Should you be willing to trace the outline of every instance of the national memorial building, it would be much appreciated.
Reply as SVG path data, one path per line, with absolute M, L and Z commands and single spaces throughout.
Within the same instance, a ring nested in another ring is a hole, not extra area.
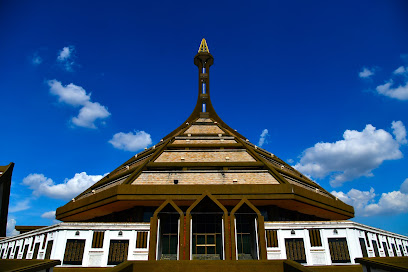
M 210 93 L 210 68 L 214 61 L 204 38 L 193 61 L 198 68 L 198 96 L 197 103 L 190 117 L 177 128 L 153 146 L 132 157 L 85 191 L 57 210 L 55 217 L 63 223 L 37 229 L 20 227 L 22 234 L 0 240 L 0 258 L 5 259 L 49 259 L 58 260 L 62 263 L 55 271 L 71 271 L 57 269 L 82 267 L 83 271 L 88 267 L 113 267 L 119 264 L 114 271 L 154 271 L 164 271 L 173 268 L 198 271 L 209 269 L 231 269 L 235 271 L 313 271 L 314 266 L 342 265 L 355 269 L 355 259 L 365 257 L 408 256 L 408 237 L 349 221 L 354 215 L 353 207 L 344 203 L 320 186 L 273 154 L 251 143 L 247 138 L 228 126 L 217 114 L 212 106 Z

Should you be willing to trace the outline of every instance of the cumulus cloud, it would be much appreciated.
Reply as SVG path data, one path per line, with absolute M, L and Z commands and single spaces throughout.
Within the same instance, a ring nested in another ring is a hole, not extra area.
M 43 213 L 41 216 L 41 218 L 44 218 L 54 220 L 56 215 L 56 211 L 50 211 Z
M 57 224 L 61 222 L 62 221 L 57 220 L 56 217 L 56 211 L 50 211 L 43 213 L 41 216 L 41 218 L 43 218 L 51 220 L 53 224 Z
M 397 68 L 393 73 L 397 75 L 401 75 L 406 74 L 408 73 L 408 67 L 401 66 Z
M 265 142 L 267 143 L 266 138 L 269 134 L 268 129 L 264 129 L 261 134 L 258 142 L 258 146 L 262 147 Z
M 15 228 L 16 224 L 16 220 L 12 218 L 10 219 L 8 219 L 7 224 L 6 230 L 6 234 L 9 238 L 9 236 L 14 236 L 19 234 L 19 230 L 18 232 Z
M 23 184 L 29 187 L 33 191 L 33 195 L 38 196 L 46 196 L 51 198 L 68 200 L 71 199 L 88 188 L 103 177 L 102 175 L 88 175 L 85 171 L 80 173 L 76 173 L 74 177 L 70 179 L 66 179 L 61 183 L 56 184 L 52 179 L 46 177 L 42 174 L 33 173 L 29 175 L 23 179 Z
M 60 81 L 55 79 L 49 80 L 47 82 L 50 88 L 50 93 L 58 97 L 58 101 L 73 106 L 84 106 L 90 99 L 91 94 L 87 94 L 85 90 L 80 86 L 74 85 L 76 84 L 71 83 L 65 86 L 62 85 Z
M 73 47 L 65 47 L 61 50 L 60 51 L 57 59 L 60 61 L 63 61 L 68 59 L 68 57 L 69 59 L 73 50 Z
M 72 117 L 72 122 L 76 125 L 81 127 L 92 128 L 96 128 L 95 124 L 93 123 L 98 119 L 104 119 L 110 116 L 111 115 L 109 111 L 105 107 L 101 105 L 97 102 L 88 102 L 81 108 L 77 117 Z
M 395 79 L 392 78 L 387 81 L 383 84 L 376 87 L 376 91 L 380 94 L 386 96 L 400 100 L 408 100 L 408 67 L 400 66 L 393 72 L 394 78 Z M 393 82 L 396 78 L 401 84 Z M 401 58 L 404 59 L 406 55 L 401 55 Z
M 371 69 L 371 70 L 367 68 L 364 67 L 362 71 L 360 72 L 359 73 L 359 77 L 362 78 L 368 78 L 374 75 L 374 69 Z
M 75 50 L 74 46 L 67 46 L 60 50 L 58 55 L 57 60 L 63 67 L 65 70 L 70 72 L 73 71 L 73 67 L 75 63 L 73 60 L 73 55 Z
M 152 144 L 152 142 L 150 134 L 149 134 L 144 131 L 133 131 L 135 132 L 131 132 L 125 133 L 121 132 L 114 134 L 111 140 L 109 140 L 109 144 L 110 142 L 115 148 L 127 151 L 132 151 L 132 152 L 143 149 L 144 148 Z
M 380 198 L 377 203 L 375 200 L 376 194 L 374 193 L 374 189 L 372 188 L 368 191 L 363 191 L 352 189 L 347 193 L 333 191 L 332 194 L 337 197 L 341 200 L 350 205 L 354 206 L 355 210 L 357 216 L 365 216 L 388 215 L 393 215 L 408 212 L 408 180 L 407 178 L 401 186 L 400 191 L 394 191 L 386 193 L 382 193 Z
M 368 191 L 361 191 L 356 189 L 352 189 L 347 193 L 332 191 L 331 193 L 342 201 L 348 204 L 353 206 L 355 209 L 356 214 L 360 215 L 364 215 L 364 210 L 368 203 L 371 203 L 374 199 L 376 195 L 373 188 L 372 188 Z
M 401 144 L 407 144 L 407 140 L 406 138 L 407 134 L 406 129 L 404 125 L 401 121 L 393 121 L 392 124 L 393 134 L 394 134 L 397 141 L 398 142 Z
M 400 66 L 394 70 L 390 79 L 384 81 L 384 84 L 378 85 L 377 84 L 376 88 L 377 93 L 388 97 L 400 100 L 408 100 L 408 66 Z M 374 75 L 375 70 L 374 68 L 370 69 L 366 68 L 362 68 L 364 69 L 359 73 L 359 78 L 369 78 Z M 408 54 L 402 54 L 401 57 L 404 60 L 408 60 Z
M 400 100 L 408 100 L 408 81 L 407 81 L 402 85 L 394 86 L 394 82 L 392 79 L 382 85 L 377 86 L 376 89 L 378 93 L 386 96 Z
M 61 103 L 64 103 L 74 107 L 81 107 L 77 117 L 73 117 L 71 120 L 74 125 L 87 128 L 97 128 L 95 124 L 96 120 L 102 120 L 110 116 L 111 114 L 106 107 L 97 102 L 91 102 L 91 93 L 87 94 L 86 90 L 80 86 L 71 83 L 67 85 L 63 86 L 61 82 L 55 79 L 53 80 L 48 80 L 47 82 L 50 88 L 50 93 L 58 97 L 58 101 Z
M 30 208 L 30 199 L 27 199 L 20 201 L 16 203 L 16 204 L 9 207 L 9 212 L 12 213 L 26 210 Z
M 341 186 L 344 182 L 352 180 L 361 176 L 372 176 L 372 170 L 378 167 L 386 160 L 395 160 L 403 157 L 400 147 L 401 144 L 406 143 L 406 139 L 404 136 L 406 132 L 404 127 L 401 121 L 397 121 L 392 124 L 395 138 L 388 132 L 382 129 L 377 129 L 369 124 L 362 131 L 352 130 L 346 130 L 343 135 L 343 139 L 332 143 L 321 142 L 305 150 L 302 154 L 299 162 L 294 167 L 298 170 L 314 178 L 324 178 L 330 175 L 331 177 L 330 183 L 332 187 L 336 187 Z

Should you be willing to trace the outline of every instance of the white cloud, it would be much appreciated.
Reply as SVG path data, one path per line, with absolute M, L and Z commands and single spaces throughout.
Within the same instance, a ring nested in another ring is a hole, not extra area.
M 377 129 L 368 123 L 363 131 L 350 130 L 346 130 L 343 135 L 344 139 L 331 143 L 319 142 L 312 147 L 305 150 L 302 154 L 299 162 L 294 167 L 301 172 L 316 178 L 322 178 L 331 175 L 330 185 L 334 187 L 341 186 L 344 182 L 352 180 L 361 176 L 372 176 L 372 170 L 378 167 L 386 160 L 395 160 L 403 157 L 402 153 L 399 149 L 403 141 L 401 143 L 403 132 L 403 125 L 401 121 L 393 122 L 394 133 L 396 133 L 396 139 L 389 133 L 382 129 Z
M 352 189 L 347 193 L 333 191 L 332 194 L 348 204 L 354 206 L 355 210 L 357 216 L 365 216 L 388 215 L 393 215 L 408 212 L 408 194 L 406 193 L 408 185 L 407 178 L 402 185 L 400 191 L 394 191 L 386 193 L 382 193 L 380 198 L 377 203 L 375 200 L 376 194 L 374 193 L 374 189 L 372 188 L 368 191 L 363 191 Z
M 397 75 L 402 75 L 406 73 L 408 73 L 408 67 L 401 66 L 397 68 L 393 73 Z
M 73 67 L 75 63 L 72 59 L 73 59 L 73 54 L 75 50 L 74 46 L 67 46 L 60 50 L 59 55 L 58 53 L 57 61 L 63 65 L 64 69 L 71 72 L 72 70 L 73 72 Z
M 27 199 L 17 202 L 17 204 L 9 207 L 9 212 L 12 213 L 26 210 L 30 208 L 30 199 Z
M 376 91 L 380 94 L 392 98 L 400 100 L 408 100 L 408 66 L 401 66 L 394 70 L 390 79 L 385 81 L 385 83 L 376 87 Z M 359 78 L 368 78 L 374 75 L 375 70 L 374 68 L 370 69 L 366 68 L 362 68 L 364 69 L 359 73 Z M 403 60 L 408 59 L 406 54 L 402 54 L 401 57 Z M 394 78 L 397 78 L 397 83 L 394 82 Z
M 55 184 L 53 180 L 44 176 L 43 174 L 31 174 L 23 179 L 23 184 L 29 186 L 35 196 L 45 196 L 57 199 L 62 199 L 66 200 L 71 199 L 88 188 L 103 177 L 102 175 L 87 175 L 85 171 L 80 173 L 76 173 L 74 177 L 70 179 L 66 179 L 61 183 Z
M 401 100 L 408 100 L 408 81 L 404 83 L 406 85 L 400 85 L 397 87 L 393 87 L 394 83 L 392 79 L 386 83 L 382 85 L 377 86 L 376 89 L 378 93 L 389 97 Z
M 15 228 L 16 224 L 16 220 L 12 218 L 10 219 L 8 219 L 7 224 L 6 230 L 6 234 L 9 238 L 9 236 L 14 236 L 19 234 L 19 230 L 18 232 Z
M 393 134 L 394 134 L 397 141 L 398 142 L 401 144 L 407 144 L 407 140 L 406 138 L 407 134 L 406 129 L 404 125 L 401 121 L 393 121 L 392 124 Z
M 81 108 L 79 113 L 77 117 L 72 117 L 72 122 L 76 125 L 81 127 L 92 128 L 96 128 L 95 124 L 93 123 L 98 119 L 104 119 L 110 116 L 111 114 L 107 109 L 106 107 L 101 105 L 97 102 L 88 102 Z
M 71 54 L 73 50 L 73 47 L 64 47 L 60 52 L 57 59 L 60 61 L 63 61 L 69 58 L 70 58 Z
M 87 94 L 85 90 L 80 86 L 74 85 L 76 84 L 71 83 L 65 86 L 62 85 L 60 81 L 54 79 L 52 80 L 48 80 L 47 82 L 50 88 L 50 93 L 57 96 L 59 102 L 65 103 L 72 106 L 84 106 L 90 99 L 91 94 Z
M 373 201 L 376 195 L 373 188 L 371 188 L 370 191 L 361 191 L 356 189 L 352 189 L 347 193 L 332 191 L 331 193 L 342 201 L 348 204 L 353 206 L 357 215 L 363 215 L 364 213 L 364 209 L 367 205 Z
M 75 107 L 82 106 L 79 111 L 78 116 L 71 119 L 72 123 L 77 126 L 96 129 L 96 125 L 95 124 L 96 120 L 104 119 L 110 116 L 111 114 L 106 107 L 97 102 L 91 102 L 91 93 L 87 94 L 85 89 L 72 83 L 64 86 L 59 81 L 54 79 L 55 80 L 48 80 L 47 82 L 50 88 L 50 93 L 57 96 L 59 102 L 67 104 Z
M 131 132 L 125 133 L 121 132 L 114 134 L 111 140 L 109 140 L 109 144 L 110 142 L 115 148 L 127 151 L 132 151 L 132 152 L 143 149 L 144 148 L 152 144 L 152 142 L 150 134 L 149 134 L 144 131 L 133 131 L 135 132 Z
M 50 211 L 43 213 L 41 216 L 41 218 L 44 218 L 54 220 L 56 215 L 56 211 Z
M 35 66 L 36 66 L 42 63 L 43 61 L 43 59 L 37 54 L 39 53 L 35 53 L 31 60 L 32 64 Z
M 261 134 L 260 137 L 258 144 L 258 146 L 262 147 L 265 142 L 267 143 L 266 138 L 269 134 L 268 133 L 268 129 L 264 129 Z
M 380 200 L 376 203 L 370 204 L 364 208 L 367 216 L 374 215 L 391 215 L 408 212 L 408 194 L 404 194 L 399 191 L 394 191 L 382 194 Z
M 57 220 L 56 217 L 56 211 L 50 211 L 43 213 L 41 216 L 41 218 L 49 219 L 51 220 L 53 224 L 57 224 L 61 222 L 62 221 Z
M 359 73 L 359 77 L 362 78 L 368 78 L 374 75 L 374 69 L 363 68 L 364 69 L 360 72 Z

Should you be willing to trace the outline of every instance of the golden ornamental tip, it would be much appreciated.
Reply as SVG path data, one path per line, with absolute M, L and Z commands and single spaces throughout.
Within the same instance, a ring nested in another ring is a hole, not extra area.
M 210 53 L 205 39 L 203 38 L 200 45 L 198 52 L 199 53 Z

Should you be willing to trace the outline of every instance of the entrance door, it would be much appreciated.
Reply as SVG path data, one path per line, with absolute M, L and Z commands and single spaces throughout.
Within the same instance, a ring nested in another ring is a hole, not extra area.
M 219 260 L 223 259 L 222 254 L 222 215 L 218 214 L 204 213 L 206 214 L 194 214 L 192 218 L 193 219 L 192 226 L 192 259 L 201 260 Z

